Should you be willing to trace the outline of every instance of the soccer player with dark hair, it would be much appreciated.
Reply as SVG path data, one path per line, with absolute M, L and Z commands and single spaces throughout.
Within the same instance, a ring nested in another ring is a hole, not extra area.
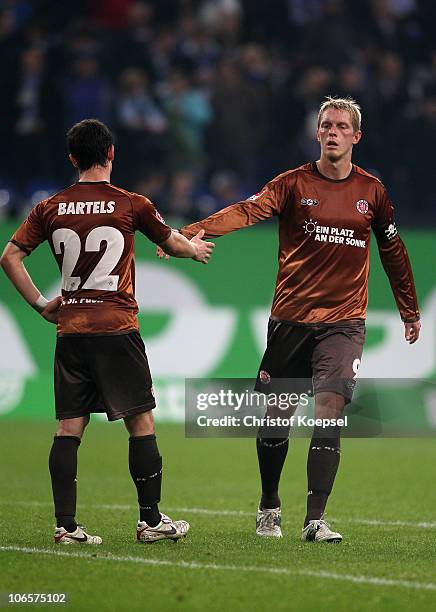
M 271 393 L 274 379 L 312 379 L 315 393 L 315 417 L 337 420 L 341 415 L 351 399 L 364 343 L 369 271 L 369 245 L 371 228 L 375 234 L 381 259 L 389 280 L 405 329 L 405 338 L 411 345 L 418 339 L 420 331 L 419 313 L 412 272 L 405 247 L 398 234 L 394 219 L 394 210 L 384 187 L 380 181 L 352 163 L 352 148 L 361 140 L 361 112 L 355 100 L 328 98 L 319 108 L 317 136 L 321 151 L 319 160 L 286 172 L 269 181 L 259 193 L 182 229 L 183 235 L 190 237 L 204 229 L 206 237 L 217 237 L 275 216 L 279 217 L 279 266 L 268 332 L 267 347 L 259 369 L 256 390 Z M 315 427 L 309 448 L 307 467 L 308 488 L 307 509 L 301 539 L 319 542 L 342 540 L 342 535 L 333 531 L 322 517 L 333 486 L 340 459 L 340 426 Z M 289 428 L 275 430 L 261 428 L 256 441 L 262 489 L 257 519 L 257 535 L 281 537 L 281 511 L 278 491 L 280 476 L 288 450 Z M 278 416 L 277 409 L 273 407 L 267 411 L 268 416 Z
M 50 454 L 49 463 L 57 524 L 54 537 L 56 543 L 102 544 L 101 537 L 87 534 L 76 521 L 76 493 L 77 453 L 84 430 L 93 412 L 106 412 L 109 421 L 123 419 L 129 435 L 129 469 L 137 490 L 140 516 L 136 532 L 138 541 L 151 542 L 163 539 L 176 540 L 186 535 L 190 525 L 184 520 L 174 521 L 159 512 L 162 475 L 162 459 L 157 446 L 152 410 L 156 407 L 149 367 L 137 320 L 138 307 L 134 295 L 134 233 L 140 231 L 169 254 L 207 264 L 214 245 L 202 240 L 202 229 L 190 241 L 167 226 L 151 202 L 145 197 L 114 186 L 110 182 L 114 152 L 113 138 L 108 128 L 98 120 L 88 119 L 73 126 L 66 135 L 70 160 L 79 173 L 78 182 L 36 205 L 5 247 L 0 263 L 7 275 L 26 301 L 48 321 L 58 324 L 55 360 L 55 393 L 56 415 L 59 423 Z M 23 264 L 24 258 L 46 239 L 49 243 L 62 275 L 62 295 L 48 302 L 33 283 Z

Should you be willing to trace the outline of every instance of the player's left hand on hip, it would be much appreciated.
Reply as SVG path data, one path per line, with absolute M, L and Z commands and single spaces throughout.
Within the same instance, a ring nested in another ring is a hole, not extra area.
M 58 296 L 53 299 L 49 301 L 45 309 L 41 313 L 42 317 L 49 322 L 56 324 L 58 323 L 59 308 L 60 308 L 62 301 L 62 296 Z
M 411 344 L 415 343 L 418 339 L 420 334 L 421 325 L 421 321 L 416 321 L 418 322 L 410 323 L 405 323 L 405 340 Z

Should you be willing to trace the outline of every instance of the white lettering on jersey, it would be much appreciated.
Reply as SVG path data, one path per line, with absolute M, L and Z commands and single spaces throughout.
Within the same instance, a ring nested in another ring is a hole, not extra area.
M 106 248 L 101 258 L 84 283 L 82 289 L 109 291 L 118 291 L 119 275 L 112 275 L 111 273 L 117 265 L 123 254 L 125 242 L 123 234 L 118 229 L 108 226 L 101 226 L 93 229 L 87 236 L 84 247 L 84 252 L 99 252 L 102 242 L 106 242 Z M 81 239 L 76 232 L 68 228 L 60 228 L 53 231 L 52 238 L 55 254 L 62 254 L 61 244 L 63 244 L 62 281 L 62 288 L 66 291 L 77 291 L 82 281 L 81 277 L 72 275 L 82 251 Z
M 109 214 L 114 212 L 116 203 L 113 201 L 106 202 L 106 201 L 89 201 L 85 202 L 62 202 L 58 204 L 58 215 L 67 215 L 72 214 L 76 215 L 83 214 Z

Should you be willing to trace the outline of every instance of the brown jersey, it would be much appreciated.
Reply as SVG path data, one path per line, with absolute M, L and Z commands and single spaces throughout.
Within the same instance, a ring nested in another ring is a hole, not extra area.
M 116 334 L 138 329 L 137 314 L 138 308 L 134 295 L 135 284 L 134 233 L 139 230 L 155 243 L 159 244 L 169 238 L 172 230 L 164 222 L 151 202 L 143 196 L 128 192 L 103 181 L 99 182 L 79 182 L 35 206 L 10 240 L 29 255 L 41 243 L 48 240 L 62 274 L 62 292 L 63 298 L 59 316 L 58 334 Z
M 321 175 L 315 163 L 310 163 L 280 175 L 268 183 L 258 194 L 215 213 L 203 221 L 189 225 L 180 231 L 189 238 L 204 228 L 206 237 L 214 238 L 277 215 L 279 219 L 279 265 L 272 311 L 273 318 L 300 323 L 332 323 L 345 320 L 365 318 L 368 297 L 369 249 L 371 228 L 376 237 L 382 262 L 389 279 L 403 321 L 414 321 L 420 318 L 412 273 L 405 247 L 398 234 L 394 220 L 394 210 L 383 185 L 378 179 L 354 165 L 347 179 L 333 180 Z

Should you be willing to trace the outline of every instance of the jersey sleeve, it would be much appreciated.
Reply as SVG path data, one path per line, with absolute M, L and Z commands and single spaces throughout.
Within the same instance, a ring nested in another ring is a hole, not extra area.
M 406 248 L 398 233 L 394 218 L 394 208 L 383 186 L 380 186 L 374 219 L 372 224 L 372 228 L 377 240 L 380 257 L 385 271 L 388 277 L 401 318 L 405 322 L 414 322 L 419 320 L 420 316 L 412 270 Z
M 213 214 L 202 221 L 188 225 L 181 229 L 181 233 L 189 239 L 196 235 L 202 228 L 205 232 L 205 238 L 211 238 L 218 237 L 245 227 L 248 227 L 260 221 L 265 220 L 281 213 L 286 203 L 289 193 L 289 189 L 284 178 L 280 176 L 267 183 L 261 191 L 245 200 L 229 206 Z
M 165 222 L 153 204 L 145 196 L 135 195 L 132 199 L 134 226 L 134 231 L 138 230 L 153 242 L 156 244 L 160 244 L 164 242 L 170 237 L 172 230 Z
M 47 236 L 44 227 L 42 215 L 43 201 L 34 207 L 30 212 L 27 217 L 16 231 L 10 240 L 14 244 L 24 251 L 28 255 L 40 244 L 46 240 Z

